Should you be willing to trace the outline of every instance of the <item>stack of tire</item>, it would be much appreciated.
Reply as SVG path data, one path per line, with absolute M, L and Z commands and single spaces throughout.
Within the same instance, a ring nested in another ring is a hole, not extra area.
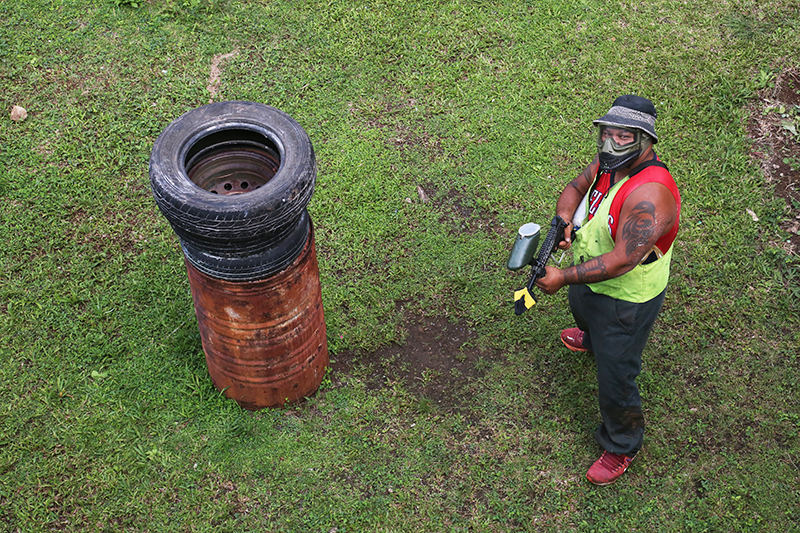
M 250 102 L 220 102 L 191 110 L 167 126 L 155 143 L 150 158 L 150 178 L 154 200 L 179 239 L 183 251 L 208 368 L 215 386 L 249 410 L 293 402 L 317 390 L 329 361 L 312 224 L 307 209 L 315 186 L 316 166 L 313 148 L 306 131 L 290 116 L 267 105 Z

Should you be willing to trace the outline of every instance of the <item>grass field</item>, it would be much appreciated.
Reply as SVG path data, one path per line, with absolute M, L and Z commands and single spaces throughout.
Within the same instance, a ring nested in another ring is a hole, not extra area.
M 646 1 L 639 3 L 598 0 L 363 2 L 172 0 L 0 0 L 0 460 L 0 531 L 297 531 L 301 532 L 440 531 L 800 531 L 800 276 L 797 229 L 800 175 L 800 4 L 796 0 Z M 213 99 L 261 101 L 287 112 L 305 128 L 315 145 L 319 174 L 312 204 L 332 365 L 320 391 L 303 403 L 283 409 L 248 412 L 218 394 L 208 378 L 178 240 L 150 196 L 147 160 L 156 137 L 173 119 Z M 648 426 L 644 450 L 624 478 L 612 487 L 592 487 L 582 476 L 601 451 L 591 436 L 599 422 L 593 360 L 564 350 L 557 333 L 572 324 L 564 290 L 516 318 L 511 297 L 527 274 L 507 272 L 505 263 L 517 226 L 529 221 L 548 224 L 560 189 L 582 169 L 595 150 L 591 120 L 605 113 L 614 97 L 628 92 L 650 97 L 658 107 L 658 151 L 682 188 L 683 216 L 666 303 L 646 350 L 640 383 Z M 12 105 L 27 109 L 25 121 L 10 120 Z

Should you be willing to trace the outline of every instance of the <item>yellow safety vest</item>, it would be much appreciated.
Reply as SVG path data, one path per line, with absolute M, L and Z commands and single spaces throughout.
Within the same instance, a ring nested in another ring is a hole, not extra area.
M 629 302 L 640 303 L 648 301 L 658 295 L 666 288 L 669 277 L 670 264 L 674 246 L 673 244 L 662 257 L 648 264 L 640 264 L 621 276 L 600 282 L 586 284 L 593 292 Z M 585 222 L 576 233 L 573 245 L 573 256 L 576 264 L 581 264 L 613 250 L 615 243 L 611 236 L 608 220 L 613 200 L 620 188 L 631 177 L 627 177 L 612 186 L 598 208 L 592 219 Z

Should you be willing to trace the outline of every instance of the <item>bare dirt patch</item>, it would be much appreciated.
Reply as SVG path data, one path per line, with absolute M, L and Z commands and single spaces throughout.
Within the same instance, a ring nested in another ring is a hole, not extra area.
M 209 103 L 212 103 L 219 94 L 222 70 L 221 67 L 222 63 L 234 57 L 240 52 L 238 48 L 228 53 L 214 56 L 211 63 L 210 68 L 209 82 L 207 88 L 210 94 L 210 98 Z
M 800 250 L 800 72 L 793 70 L 786 70 L 777 76 L 774 87 L 765 88 L 758 93 L 758 100 L 751 106 L 750 113 L 752 118 L 748 127 L 749 133 L 754 142 L 753 156 L 759 164 L 767 182 L 774 185 L 776 194 L 785 200 L 789 219 L 781 224 L 781 228 L 789 234 L 789 242 L 785 244 L 789 255 L 796 255 Z
M 337 355 L 332 368 L 344 375 L 352 375 L 355 371 L 366 376 L 366 386 L 373 390 L 398 385 L 417 397 L 423 406 L 428 405 L 446 411 L 457 409 L 467 402 L 463 392 L 472 382 L 483 377 L 494 362 L 501 359 L 501 354 L 496 351 L 479 349 L 471 344 L 476 334 L 470 327 L 463 324 L 450 322 L 447 318 L 410 314 L 406 319 L 403 327 L 406 334 L 403 344 L 393 344 L 366 355 L 347 351 Z
M 458 235 L 463 234 L 474 235 L 480 232 L 506 239 L 508 238 L 508 233 L 496 220 L 496 213 L 481 209 L 468 195 L 453 188 L 448 189 L 444 195 L 434 184 L 426 183 L 423 189 L 440 210 L 440 223 L 447 228 L 450 235 Z

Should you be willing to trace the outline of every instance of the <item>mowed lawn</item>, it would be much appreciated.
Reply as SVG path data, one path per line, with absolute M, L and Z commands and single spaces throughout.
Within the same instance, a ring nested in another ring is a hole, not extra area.
M 800 323 L 797 219 L 800 215 L 800 63 L 800 4 L 796 0 L 674 1 L 543 0 L 539 1 L 315 2 L 208 0 L 0 0 L 0 531 L 184 531 L 413 532 L 600 531 L 800 531 Z M 331 364 L 319 392 L 285 408 L 248 412 L 215 390 L 208 375 L 178 239 L 153 202 L 148 174 L 150 151 L 161 130 L 180 115 L 211 101 L 244 100 L 268 104 L 289 113 L 308 132 L 316 152 L 318 176 L 309 211 L 314 223 Z M 648 427 L 644 449 L 627 474 L 611 487 L 593 487 L 583 476 L 600 451 L 592 436 L 598 421 L 594 360 L 563 349 L 557 334 L 573 324 L 564 290 L 520 316 L 513 315 L 513 291 L 525 284 L 527 272 L 508 272 L 505 263 L 518 226 L 530 221 L 548 226 L 558 194 L 596 152 L 592 123 L 621 94 L 646 95 L 657 107 L 658 154 L 669 166 L 683 194 L 683 212 L 666 302 L 644 355 L 640 384 Z M 11 117 L 12 105 L 26 109 L 27 118 Z

